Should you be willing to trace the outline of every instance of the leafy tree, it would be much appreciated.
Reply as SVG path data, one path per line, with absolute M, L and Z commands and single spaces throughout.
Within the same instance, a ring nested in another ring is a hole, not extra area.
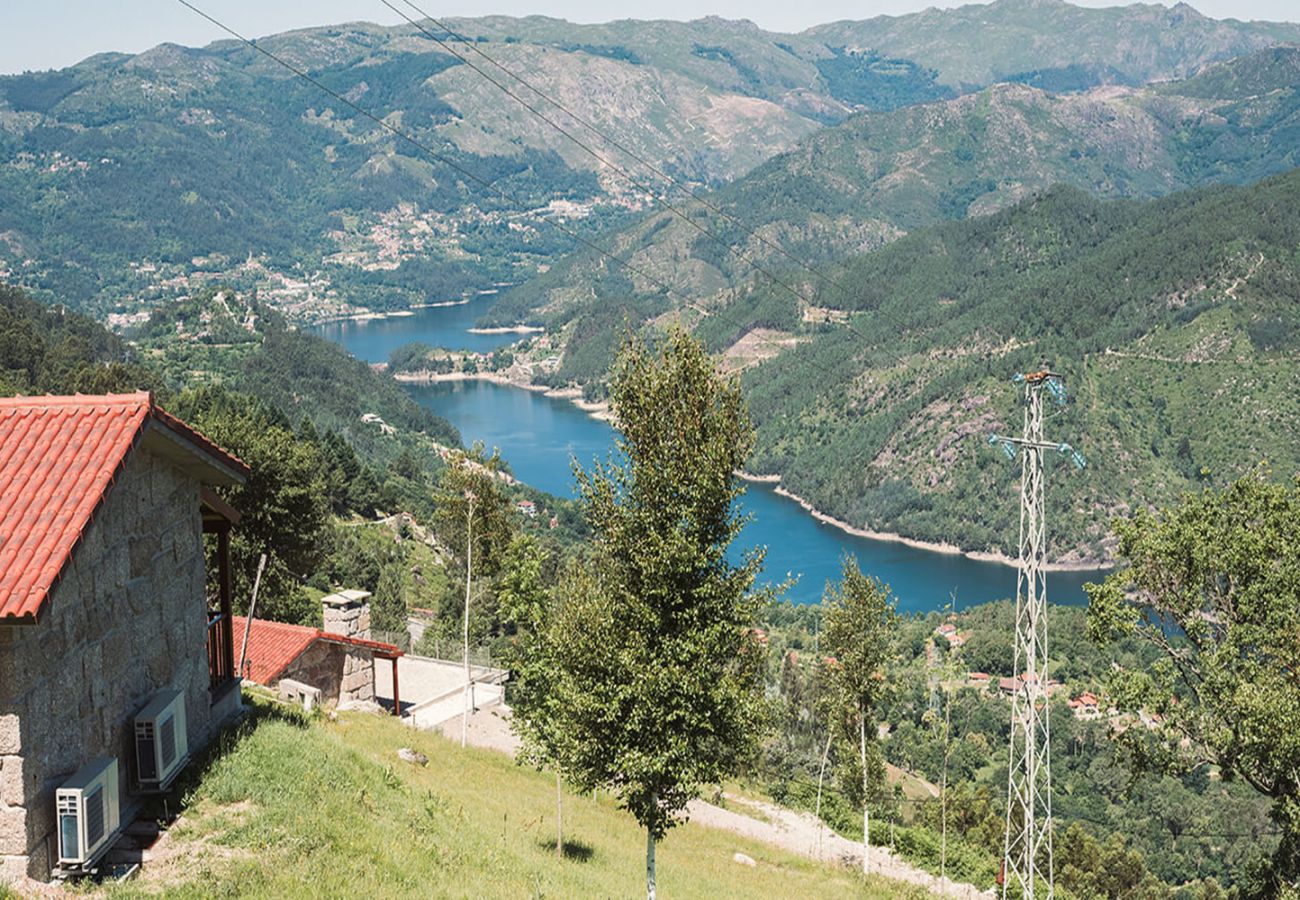
M 827 670 L 826 712 L 836 743 L 845 751 L 837 755 L 844 791 L 862 808 L 864 841 L 863 872 L 868 870 L 870 835 L 869 803 L 884 781 L 884 763 L 878 744 L 878 709 L 889 691 L 886 668 L 894 657 L 897 620 L 895 604 L 884 584 L 863 574 L 855 560 L 845 560 L 840 585 L 828 585 L 823 604 L 826 611 L 826 624 L 823 641 L 825 650 L 835 661 Z
M 556 688 L 556 671 L 553 638 L 554 605 L 563 594 L 553 595 L 545 577 L 545 552 L 531 535 L 518 535 L 506 550 L 497 592 L 503 623 L 514 631 L 503 658 L 511 673 L 510 684 L 511 725 L 521 740 L 519 759 L 539 768 L 549 766 L 555 770 L 557 795 L 556 856 L 564 855 L 561 782 L 566 765 L 565 755 L 566 745 L 561 728 L 565 720 Z M 575 588 L 575 581 L 567 578 L 567 588 Z
M 388 640 L 393 634 L 404 635 L 406 631 L 406 620 L 409 612 L 404 579 L 404 573 L 401 561 L 391 561 L 381 568 L 370 606 L 372 631 L 384 634 L 383 639 Z
M 745 523 L 734 508 L 743 488 L 735 477 L 754 441 L 736 380 L 720 376 L 701 343 L 676 330 L 657 351 L 633 338 L 626 339 L 612 374 L 611 398 L 619 432 L 615 458 L 588 470 L 577 468 L 581 502 L 595 537 L 590 570 L 568 584 L 556 626 L 555 669 L 571 781 L 580 789 L 608 788 L 646 831 L 647 895 L 655 895 L 655 847 L 705 785 L 721 782 L 757 752 L 767 717 L 762 693 L 764 649 L 752 630 L 771 591 L 753 592 L 753 581 L 762 564 L 762 550 L 747 551 L 738 566 L 728 559 L 727 549 Z
M 1184 772 L 1209 763 L 1220 766 L 1224 779 L 1240 778 L 1272 801 L 1271 815 L 1283 835 L 1254 893 L 1260 896 L 1296 895 L 1300 877 L 1300 643 L 1295 639 L 1300 605 L 1300 486 L 1269 483 L 1261 472 L 1239 479 L 1221 492 L 1209 490 L 1185 497 L 1180 505 L 1154 513 L 1140 510 L 1129 520 L 1115 523 L 1122 555 L 1130 566 L 1087 588 L 1090 599 L 1089 624 L 1094 638 L 1101 641 L 1133 635 L 1161 651 L 1159 660 L 1148 668 L 1121 668 L 1110 680 L 1110 701 L 1125 712 L 1160 716 L 1158 729 L 1128 728 L 1121 737 L 1135 767 Z
M 1127 847 L 1122 835 L 1114 834 L 1104 842 L 1098 840 L 1076 822 L 1070 824 L 1056 841 L 1056 881 L 1080 897 L 1101 900 L 1165 900 L 1173 897 L 1173 891 L 1148 871 L 1141 853 Z
M 238 527 L 232 530 L 231 557 L 236 609 L 246 610 L 259 558 L 264 551 L 269 557 L 259 593 L 257 615 L 268 618 L 299 623 L 317 622 L 320 611 L 299 588 L 322 564 L 330 530 L 329 510 L 322 475 L 325 465 L 316 445 L 299 439 L 285 417 L 253 397 L 231 393 L 219 388 L 206 388 L 182 394 L 176 410 L 180 417 L 249 465 L 252 472 L 244 485 L 223 490 L 226 499 L 243 515 Z

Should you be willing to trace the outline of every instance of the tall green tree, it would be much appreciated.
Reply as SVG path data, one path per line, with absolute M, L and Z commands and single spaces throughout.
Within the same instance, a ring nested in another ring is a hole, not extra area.
M 406 563 L 404 554 L 397 553 L 381 568 L 370 605 L 372 631 L 383 640 L 396 640 L 400 642 L 405 638 L 409 608 L 404 578 Z
M 736 380 L 719 374 L 701 342 L 677 330 L 656 350 L 633 338 L 626 339 L 611 375 L 611 403 L 619 435 L 614 458 L 587 471 L 576 467 L 581 504 L 594 535 L 590 570 L 570 586 L 556 623 L 555 660 L 571 780 L 580 789 L 603 787 L 613 792 L 646 831 L 647 896 L 655 896 L 655 847 L 668 830 L 681 820 L 688 801 L 735 772 L 757 752 L 768 716 L 762 693 L 765 650 L 753 630 L 771 592 L 753 590 L 763 551 L 750 550 L 734 565 L 726 552 L 744 524 L 734 505 L 744 490 L 736 476 L 755 438 Z
M 1282 833 L 1279 845 L 1266 866 L 1248 876 L 1245 892 L 1259 897 L 1300 896 L 1300 639 L 1300 484 L 1273 484 L 1259 471 L 1220 490 L 1187 495 L 1178 506 L 1154 513 L 1141 510 L 1114 525 L 1127 566 L 1098 585 L 1088 585 L 1090 632 L 1101 643 L 1132 635 L 1159 651 L 1158 663 L 1142 668 L 1121 668 L 1109 678 L 1109 702 L 1131 714 L 1157 714 L 1157 728 L 1127 728 L 1120 738 L 1135 767 L 1183 773 L 1213 763 L 1226 779 L 1240 778 L 1272 801 L 1271 815 Z
M 885 670 L 896 654 L 897 615 L 895 602 L 886 586 L 862 573 L 855 560 L 845 560 L 840 584 L 828 585 L 823 600 L 826 622 L 822 641 L 823 651 L 833 657 L 834 663 L 827 666 L 825 702 L 831 731 L 842 752 L 837 754 L 839 774 L 846 794 L 860 805 L 864 817 L 863 872 L 868 871 L 870 836 L 870 802 L 884 781 L 884 764 L 878 741 L 878 710 L 890 692 Z

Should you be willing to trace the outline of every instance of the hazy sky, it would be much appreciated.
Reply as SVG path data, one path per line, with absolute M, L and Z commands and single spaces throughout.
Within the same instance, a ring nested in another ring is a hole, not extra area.
M 173 0 L 54 0 L 50 2 L 0 0 L 0 73 L 63 67 L 103 50 L 137 52 L 166 41 L 201 46 L 224 35 Z M 930 6 L 959 6 L 948 0 L 817 0 L 796 4 L 785 0 L 662 0 L 654 4 L 624 0 L 413 0 L 419 7 L 436 16 L 503 14 L 512 15 L 544 14 L 584 23 L 623 18 L 653 18 L 691 19 L 710 14 L 731 18 L 748 18 L 769 30 L 796 31 L 826 21 L 910 12 Z M 191 0 L 198 6 L 246 34 L 257 36 L 306 26 L 363 20 L 395 25 L 402 20 L 376 0 Z M 1300 0 L 1196 0 L 1191 4 L 1209 16 L 1300 21 Z M 1117 5 L 1103 0 L 1076 0 L 1080 5 L 1097 6 Z

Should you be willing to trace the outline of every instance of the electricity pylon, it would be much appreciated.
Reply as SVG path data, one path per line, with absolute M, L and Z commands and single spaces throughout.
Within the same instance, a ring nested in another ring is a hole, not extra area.
M 1043 435 L 1044 392 L 1061 406 L 1067 401 L 1063 379 L 1045 367 L 1038 372 L 1016 375 L 1013 380 L 1024 387 L 1024 424 L 1021 438 L 991 435 L 989 439 L 1013 461 L 1019 454 L 1022 466 L 1019 559 L 1015 621 L 1015 639 L 1007 814 L 1001 882 L 1003 898 L 1053 898 L 1053 866 L 1049 706 L 1048 702 L 1045 509 L 1043 455 L 1051 450 L 1067 456 L 1079 470 L 1087 464 L 1082 455 L 1068 444 L 1047 442 Z

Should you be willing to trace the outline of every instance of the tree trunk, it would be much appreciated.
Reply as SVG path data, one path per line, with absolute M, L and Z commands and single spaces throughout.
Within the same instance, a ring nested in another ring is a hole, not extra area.
M 463 630 L 464 671 L 466 681 L 464 691 L 464 707 L 462 725 L 462 748 L 466 747 L 468 723 L 471 711 L 471 674 L 469 654 L 469 625 L 472 573 L 472 516 L 473 504 L 471 499 L 468 504 L 467 523 L 467 570 L 464 611 Z
M 562 859 L 563 855 L 562 808 L 562 787 L 560 774 L 557 769 L 556 776 L 556 799 L 557 807 L 556 830 L 556 846 L 557 858 Z
M 950 693 L 945 692 L 944 762 L 940 792 L 941 802 L 941 864 L 940 879 L 946 878 L 946 841 L 947 819 L 947 799 L 946 794 L 950 741 Z
M 820 810 L 824 775 L 833 733 L 828 728 L 828 735 L 820 766 L 816 804 L 816 813 L 818 832 L 818 840 L 816 854 L 818 859 L 822 858 L 821 847 L 824 825 L 820 816 Z
M 863 852 L 863 872 L 867 874 L 869 867 L 869 848 L 870 844 L 868 787 L 869 781 L 867 766 L 866 741 L 866 712 L 863 708 L 860 719 L 860 753 L 863 777 L 863 819 L 864 829 Z
M 651 829 L 647 828 L 646 870 L 647 886 L 647 900 L 656 900 L 656 888 L 655 855 L 656 843 Z

